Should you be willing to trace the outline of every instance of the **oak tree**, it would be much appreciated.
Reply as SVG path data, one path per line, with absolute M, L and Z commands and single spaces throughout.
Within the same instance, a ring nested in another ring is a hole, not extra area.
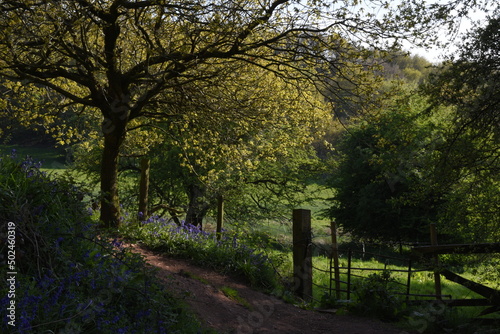
M 296 174 L 301 167 L 297 161 L 301 159 L 305 166 L 310 163 L 308 158 L 314 158 L 310 151 L 311 142 L 323 133 L 327 120 L 331 117 L 323 100 L 315 91 L 313 87 L 305 82 L 298 88 L 271 72 L 260 68 L 252 68 L 247 65 L 230 71 L 230 77 L 223 77 L 204 83 L 191 84 L 184 87 L 184 97 L 175 104 L 186 121 L 180 122 L 174 120 L 168 124 L 169 139 L 155 151 L 177 151 L 178 157 L 157 165 L 153 178 L 159 179 L 173 171 L 183 170 L 181 179 L 189 199 L 186 217 L 186 221 L 199 223 L 216 198 L 223 195 L 226 199 L 243 196 L 242 189 L 249 184 L 265 184 L 277 187 L 290 179 L 294 168 Z M 282 170 L 273 174 L 270 170 L 277 169 L 277 165 L 289 167 L 287 172 Z

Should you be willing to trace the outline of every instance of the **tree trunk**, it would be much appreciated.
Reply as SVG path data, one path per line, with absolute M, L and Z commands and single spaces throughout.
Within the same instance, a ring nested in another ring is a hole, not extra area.
M 120 147 L 125 137 L 125 123 L 123 125 L 119 127 L 115 126 L 114 125 L 110 131 L 104 131 L 104 146 L 101 163 L 101 205 L 100 220 L 103 227 L 108 228 L 117 228 L 120 224 L 120 211 L 118 191 L 118 167 Z
M 217 239 L 220 240 L 221 236 L 223 223 L 224 217 L 224 197 L 221 195 L 219 195 L 217 201 L 217 216 L 216 229 Z
M 186 215 L 186 224 L 191 224 L 202 228 L 202 222 L 209 208 L 209 205 L 204 198 L 206 190 L 202 187 L 198 185 L 192 184 L 188 186 L 189 203 Z
M 148 208 L 148 196 L 149 186 L 150 164 L 150 159 L 144 157 L 141 161 L 141 173 L 139 195 L 139 213 L 142 213 L 142 218 L 146 220 L 149 215 Z

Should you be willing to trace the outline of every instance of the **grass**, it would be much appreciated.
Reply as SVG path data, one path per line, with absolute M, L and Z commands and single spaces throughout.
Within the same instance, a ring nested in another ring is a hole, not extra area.
M 99 192 L 98 184 L 94 183 L 96 181 L 88 182 L 90 181 L 87 176 L 82 173 L 70 168 L 69 167 L 66 160 L 66 151 L 62 148 L 58 148 L 47 146 L 39 146 L 41 145 L 30 146 L 12 145 L 0 144 L 0 156 L 11 155 L 14 149 L 18 158 L 23 158 L 27 156 L 31 157 L 36 161 L 41 161 L 42 163 L 40 170 L 55 178 L 62 177 L 92 194 L 92 196 L 97 197 Z M 122 183 L 128 186 L 132 183 L 136 182 L 135 178 L 119 175 L 120 179 Z
M 62 170 L 66 169 L 66 153 L 64 149 L 44 146 L 31 146 L 9 145 L 0 145 L 0 156 L 10 155 L 14 149 L 18 157 L 23 158 L 27 156 L 33 157 L 36 161 L 42 161 L 43 165 L 42 170 Z
M 409 267 L 398 265 L 388 265 L 373 259 L 365 260 L 357 259 L 353 259 L 351 265 L 354 268 L 379 269 L 379 273 L 385 269 L 391 272 L 391 277 L 395 278 L 400 283 L 406 285 L 407 276 L 407 272 L 397 272 L 396 270 L 406 271 Z M 435 295 L 434 277 L 433 273 L 429 271 L 413 272 L 411 277 L 410 294 L 418 294 Z M 442 295 L 450 295 L 453 299 L 472 298 L 481 298 L 480 296 L 461 285 L 442 278 Z M 314 257 L 314 267 L 329 271 L 329 259 L 323 256 Z M 315 272 L 316 284 L 324 286 L 329 286 L 329 273 Z M 367 276 L 372 272 L 378 271 L 360 270 L 351 270 L 354 274 L 362 276 Z M 341 280 L 347 281 L 346 269 L 341 269 Z M 473 280 L 478 280 L 481 278 L 468 274 L 461 275 Z M 340 264 L 343 268 L 347 267 L 347 260 L 341 260 Z
M 167 253 L 171 256 L 188 259 L 198 265 L 224 273 L 232 274 L 244 279 L 254 287 L 265 290 L 273 290 L 276 283 L 275 271 L 271 264 L 275 261 L 266 254 L 256 249 L 237 233 L 224 231 L 218 240 L 215 234 L 203 231 L 199 227 L 188 224 L 177 225 L 164 218 L 155 216 L 140 222 L 125 222 L 119 231 L 121 235 L 132 240 L 140 240 L 143 244 L 152 249 Z
M 196 280 L 206 285 L 210 285 L 210 282 L 203 278 L 193 273 L 183 270 L 181 270 L 179 274 L 182 276 Z
M 314 197 L 313 200 L 300 206 L 302 207 L 299 208 L 304 209 L 311 210 L 311 226 L 313 230 L 318 237 L 325 237 L 330 229 L 330 219 L 324 217 L 323 212 L 328 209 L 331 205 L 328 200 L 333 197 L 333 191 L 323 186 L 316 183 L 310 183 L 307 187 L 309 193 L 313 194 Z
M 220 288 L 220 291 L 227 297 L 237 302 L 246 308 L 250 310 L 254 309 L 253 308 L 251 304 L 245 299 L 239 295 L 238 291 L 232 288 L 225 286 L 224 286 Z
M 403 327 L 408 326 L 413 330 L 417 329 L 427 333 L 440 332 L 447 330 L 459 330 L 456 328 L 464 328 L 463 333 L 468 333 L 465 329 L 470 327 L 472 319 L 477 318 L 486 307 L 446 307 L 442 304 L 433 301 L 435 297 L 410 297 L 410 300 L 426 300 L 430 302 L 419 306 L 405 305 L 405 296 L 396 294 L 406 292 L 407 273 L 390 270 L 407 270 L 408 266 L 392 264 L 388 265 L 374 259 L 364 259 L 354 258 L 350 266 L 358 268 L 373 268 L 388 269 L 390 273 L 390 279 L 399 283 L 391 283 L 384 287 L 386 294 L 395 297 L 396 308 L 399 315 L 394 319 L 399 319 L 399 325 Z M 330 274 L 319 270 L 313 270 L 313 276 L 314 284 L 313 289 L 314 299 L 330 307 L 339 307 L 333 290 L 333 298 L 324 298 L 330 283 Z M 432 272 L 426 271 L 418 271 L 411 274 L 410 294 L 435 295 L 434 276 Z M 484 298 L 463 286 L 442 277 L 441 284 L 443 300 L 456 299 L 467 299 Z M 367 300 L 359 300 L 360 290 L 368 279 L 367 278 L 373 271 L 352 271 L 352 273 L 366 278 L 352 277 L 353 288 L 351 294 L 352 305 L 357 305 L 358 309 L 350 307 L 350 310 L 368 312 L 366 308 L 371 307 Z M 473 269 L 469 267 L 459 275 L 470 280 L 484 284 L 498 290 L 499 281 L 495 280 L 486 280 L 481 276 L 473 274 Z M 313 257 L 313 267 L 329 271 L 330 260 L 323 256 Z M 342 269 L 341 274 L 341 280 L 347 282 L 346 270 Z M 340 259 L 340 266 L 347 267 L 346 259 Z M 486 317 L 499 319 L 500 315 L 496 313 Z M 414 326 L 425 322 L 427 326 L 419 328 Z M 370 282 L 369 287 L 371 291 L 375 290 L 374 284 Z M 373 309 L 380 309 L 380 305 L 374 303 Z M 346 293 L 342 292 L 341 299 L 347 298 Z M 441 327 L 436 329 L 438 318 Z M 341 289 L 346 289 L 346 284 L 341 284 Z M 387 303 L 386 299 L 381 299 L 381 304 Z M 369 295 L 371 303 L 374 299 L 373 295 Z M 316 284 L 326 287 L 320 289 Z M 377 275 L 382 275 L 382 271 L 378 271 Z M 331 287 L 336 288 L 333 282 Z M 361 293 L 362 297 L 367 297 Z M 365 306 L 360 308 L 359 305 Z

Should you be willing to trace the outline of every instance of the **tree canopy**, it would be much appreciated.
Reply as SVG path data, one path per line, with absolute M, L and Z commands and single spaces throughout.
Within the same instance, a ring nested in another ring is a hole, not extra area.
M 338 149 L 337 166 L 332 176 L 331 184 L 335 190 L 334 203 L 328 213 L 345 231 L 362 238 L 396 241 L 411 240 L 427 234 L 427 223 L 437 220 L 438 208 L 441 195 L 432 185 L 433 164 L 438 154 L 438 149 L 447 125 L 446 118 L 430 118 L 420 114 L 426 105 L 423 97 L 413 96 L 407 92 L 402 92 L 376 114 L 362 118 L 350 125 Z
M 47 89 L 49 93 L 41 95 L 62 114 L 69 109 L 78 114 L 98 113 L 104 144 L 101 161 L 101 221 L 108 226 L 114 226 L 120 222 L 117 179 L 119 154 L 129 129 L 138 126 L 132 121 L 165 119 L 170 117 L 166 92 L 172 96 L 187 84 L 216 77 L 223 68 L 242 62 L 271 71 L 291 83 L 299 85 L 303 79 L 313 83 L 321 90 L 342 98 L 367 91 L 365 72 L 371 67 L 372 52 L 397 46 L 400 39 L 425 37 L 429 28 L 448 18 L 455 6 L 408 3 L 392 6 L 374 1 L 364 7 L 357 1 L 310 1 L 306 3 L 282 0 L 250 1 L 140 1 L 112 0 L 42 1 L 2 1 L 0 8 L 0 76 L 9 82 L 21 82 L 25 88 Z M 44 110 L 32 110 L 28 113 L 31 117 Z M 377 14 L 381 5 L 384 14 Z M 350 85 L 337 85 L 342 81 Z
M 428 222 L 437 223 L 441 232 L 447 234 L 451 241 L 483 242 L 496 240 L 498 233 L 500 189 L 499 184 L 499 158 L 498 57 L 498 16 L 493 13 L 486 23 L 471 30 L 462 44 L 458 55 L 440 68 L 436 68 L 418 91 L 396 94 L 397 99 L 385 105 L 374 114 L 360 119 L 349 126 L 339 149 L 340 155 L 332 184 L 336 190 L 334 203 L 329 212 L 345 230 L 359 237 L 392 240 L 415 240 L 421 231 L 425 237 Z
M 500 99 L 499 72 L 500 60 L 499 56 L 500 20 L 498 8 L 484 22 L 469 31 L 460 46 L 458 54 L 449 60 L 442 70 L 431 77 L 430 81 L 422 88 L 434 108 L 438 108 L 443 105 L 450 107 L 454 112 L 453 126 L 450 131 L 445 152 L 440 162 L 440 174 L 442 183 L 455 184 L 454 204 L 448 212 L 448 219 L 460 222 L 461 230 L 466 230 L 468 234 L 479 240 L 492 239 L 498 234 L 499 220 L 500 176 Z

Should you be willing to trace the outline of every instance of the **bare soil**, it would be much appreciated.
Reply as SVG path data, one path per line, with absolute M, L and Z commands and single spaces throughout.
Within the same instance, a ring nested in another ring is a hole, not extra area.
M 155 253 L 136 244 L 131 246 L 134 251 L 142 255 L 149 264 L 157 268 L 159 277 L 166 284 L 166 288 L 173 293 L 176 297 L 184 299 L 206 329 L 211 329 L 219 333 L 235 333 L 239 334 L 254 333 L 308 334 L 313 333 L 372 334 L 401 334 L 405 332 L 390 325 L 376 320 L 345 315 L 338 315 L 333 312 L 327 313 L 302 309 L 274 297 L 252 289 L 235 278 L 196 266 L 184 260 L 170 258 L 164 255 Z M 230 298 L 223 291 L 227 288 L 236 290 L 239 298 Z

